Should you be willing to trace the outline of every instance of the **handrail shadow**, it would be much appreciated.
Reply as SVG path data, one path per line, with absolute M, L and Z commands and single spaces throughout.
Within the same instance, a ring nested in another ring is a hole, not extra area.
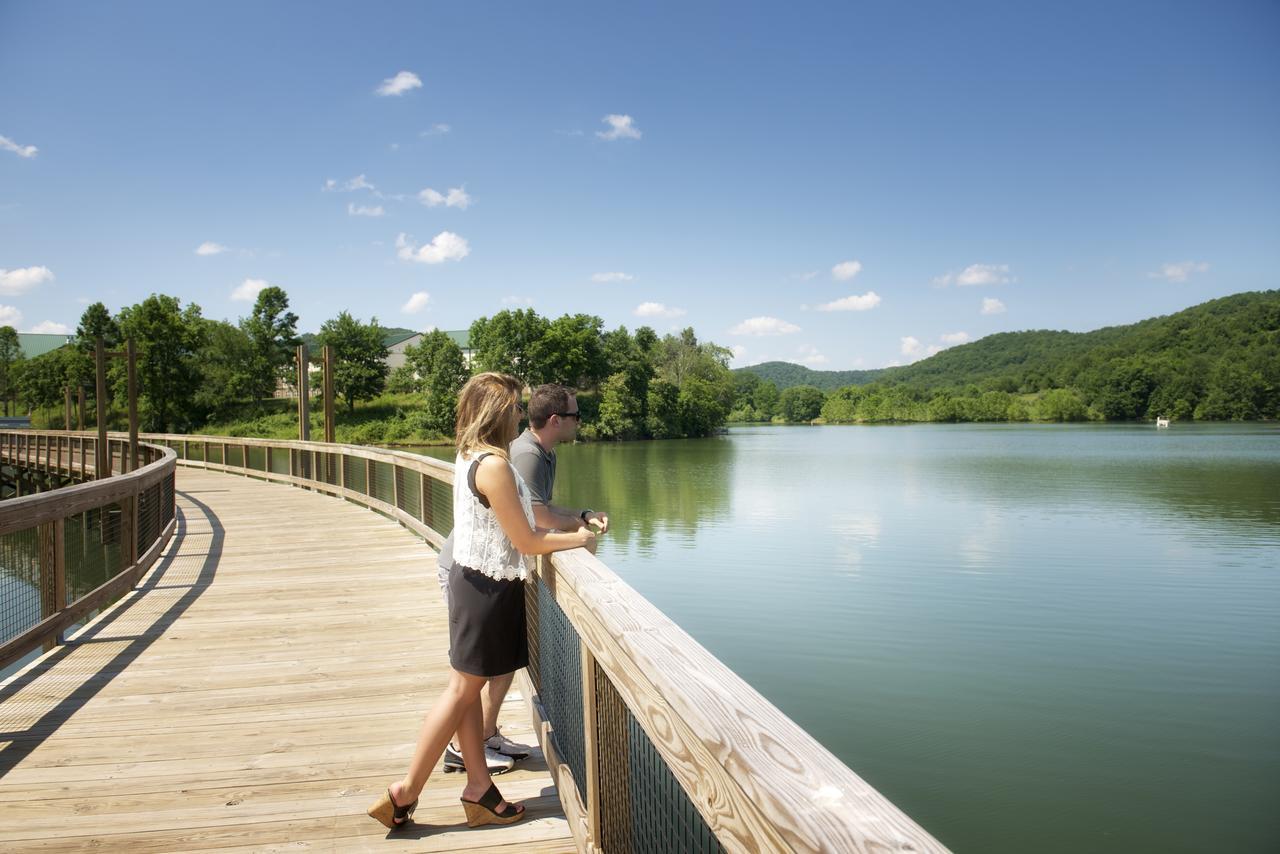
M 81 708 L 143 652 L 196 601 L 214 580 L 225 537 L 225 529 L 211 509 L 188 493 L 179 491 L 179 495 L 199 510 L 211 528 L 210 544 L 195 580 L 187 586 L 188 590 L 159 615 L 146 630 L 129 635 L 127 646 L 91 674 L 87 674 L 82 683 L 25 729 L 0 732 L 0 741 L 10 741 L 0 752 L 0 777 L 4 776 L 48 738 L 58 726 Z M 175 531 L 166 552 L 141 586 L 135 588 L 137 594 L 113 610 L 95 620 L 74 638 L 56 649 L 38 665 L 16 676 L 0 689 L 0 705 L 56 667 L 81 645 L 95 642 L 101 633 L 146 598 L 143 594 L 157 588 L 173 565 L 188 534 L 187 518 L 182 506 L 177 506 Z

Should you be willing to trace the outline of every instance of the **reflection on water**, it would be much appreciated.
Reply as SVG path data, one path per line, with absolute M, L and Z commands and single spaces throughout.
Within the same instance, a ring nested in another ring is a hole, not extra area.
M 833 427 L 735 427 L 727 437 L 698 441 L 580 445 L 561 448 L 556 503 L 609 510 L 613 528 L 598 553 L 618 573 L 880 790 L 957 851 L 1009 852 L 1144 851 L 1273 851 L 1280 831 L 1280 570 L 1280 430 L 1274 425 L 1177 424 L 1166 432 L 1143 425 L 936 425 Z

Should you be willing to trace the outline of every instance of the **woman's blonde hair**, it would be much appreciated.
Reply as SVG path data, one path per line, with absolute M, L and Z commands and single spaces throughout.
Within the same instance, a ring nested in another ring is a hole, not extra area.
M 511 410 L 520 400 L 523 385 L 515 376 L 494 372 L 485 372 L 473 376 L 459 392 L 456 414 L 456 447 L 459 454 L 468 455 L 478 452 L 490 452 L 508 460 L 508 446 L 516 437 L 518 428 L 511 417 Z

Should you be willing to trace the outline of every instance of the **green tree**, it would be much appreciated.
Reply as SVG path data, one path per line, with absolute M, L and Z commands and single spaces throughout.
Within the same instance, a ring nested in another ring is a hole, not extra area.
M 542 367 L 541 356 L 542 339 L 550 324 L 532 309 L 503 310 L 490 318 L 482 317 L 473 322 L 469 332 L 475 366 L 482 371 L 498 371 L 512 374 L 527 383 L 536 383 L 540 379 Z
M 1033 411 L 1035 419 L 1039 421 L 1066 422 L 1089 420 L 1088 410 L 1082 399 L 1072 390 L 1059 388 L 1046 391 L 1036 403 Z
M 426 395 L 423 414 L 423 426 L 442 434 L 450 434 L 454 431 L 457 394 L 469 376 L 463 354 L 460 348 L 448 334 L 440 330 L 425 333 L 418 344 L 405 349 L 406 367 L 414 373 Z
M 781 392 L 779 406 L 782 415 L 788 422 L 808 422 L 816 419 L 819 415 L 825 402 L 825 396 L 821 390 L 812 386 L 794 386 Z
M 4 411 L 6 415 L 10 414 L 10 406 L 16 395 L 17 391 L 14 371 L 15 365 L 22 357 L 18 334 L 12 326 L 5 325 L 0 328 L 0 398 L 4 403 Z
M 627 372 L 618 372 L 609 377 L 601 386 L 599 410 L 595 420 L 590 426 L 597 438 L 619 440 L 640 438 L 645 432 L 644 402 L 633 393 Z
M 580 388 L 595 388 L 603 378 L 607 367 L 602 338 L 603 321 L 598 317 L 584 314 L 566 315 L 546 324 L 534 350 L 536 364 L 527 378 L 531 383 L 556 382 Z
M 776 384 L 771 381 L 765 380 L 756 388 L 753 394 L 753 405 L 760 420 L 767 421 L 779 414 L 780 393 Z
M 258 392 L 257 379 L 253 372 L 255 344 L 242 328 L 223 321 L 206 320 L 204 338 L 198 356 L 201 377 L 193 400 L 202 420 L 211 416 L 221 419 L 228 417 L 239 402 L 253 399 Z
M 119 318 L 120 333 L 125 338 L 132 338 L 138 351 L 139 414 L 145 430 L 159 432 L 185 431 L 191 427 L 198 413 L 194 403 L 201 379 L 198 355 L 205 342 L 206 328 L 199 305 L 190 302 L 184 310 L 176 297 L 153 294 L 141 303 L 122 309 Z
M 388 369 L 386 362 L 388 349 L 384 344 L 376 318 L 372 318 L 369 324 L 363 324 L 343 310 L 337 317 L 324 323 L 316 340 L 319 345 L 333 347 L 335 395 L 345 398 L 349 411 L 353 412 L 357 401 L 371 399 L 381 393 L 385 386 Z
M 289 301 L 284 289 L 270 285 L 259 292 L 252 313 L 240 321 L 240 327 L 252 344 L 251 359 L 248 368 L 251 379 L 250 396 L 254 398 L 269 398 L 273 396 L 280 378 L 287 378 L 290 367 L 296 366 L 296 348 L 301 342 L 296 330 L 297 315 L 288 311 Z
M 864 388 L 857 386 L 845 386 L 834 391 L 825 400 L 820 411 L 821 418 L 830 423 L 855 423 L 858 419 L 858 406 L 865 395 Z

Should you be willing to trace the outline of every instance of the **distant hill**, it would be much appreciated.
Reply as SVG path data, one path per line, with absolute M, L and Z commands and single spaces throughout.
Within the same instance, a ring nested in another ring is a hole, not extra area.
M 816 371 L 788 362 L 770 362 L 739 369 L 773 382 L 780 390 L 797 385 L 813 385 L 824 390 L 876 382 L 909 387 L 923 391 L 971 386 L 1012 391 L 1034 391 L 1049 388 L 1092 388 L 1114 379 L 1110 375 L 1121 369 L 1135 375 L 1133 382 L 1149 382 L 1138 373 L 1185 374 L 1189 382 L 1203 384 L 1208 370 L 1257 363 L 1264 374 L 1274 358 L 1280 359 L 1280 290 L 1241 293 L 1214 300 L 1168 315 L 1082 333 L 1046 330 L 1000 333 L 946 350 L 910 365 L 869 371 Z
M 795 386 L 808 385 L 827 391 L 850 385 L 863 385 L 881 379 L 886 369 L 838 371 L 817 371 L 801 365 L 787 362 L 772 361 L 737 369 L 734 372 L 747 372 L 757 375 L 763 380 L 773 382 L 779 390 Z

